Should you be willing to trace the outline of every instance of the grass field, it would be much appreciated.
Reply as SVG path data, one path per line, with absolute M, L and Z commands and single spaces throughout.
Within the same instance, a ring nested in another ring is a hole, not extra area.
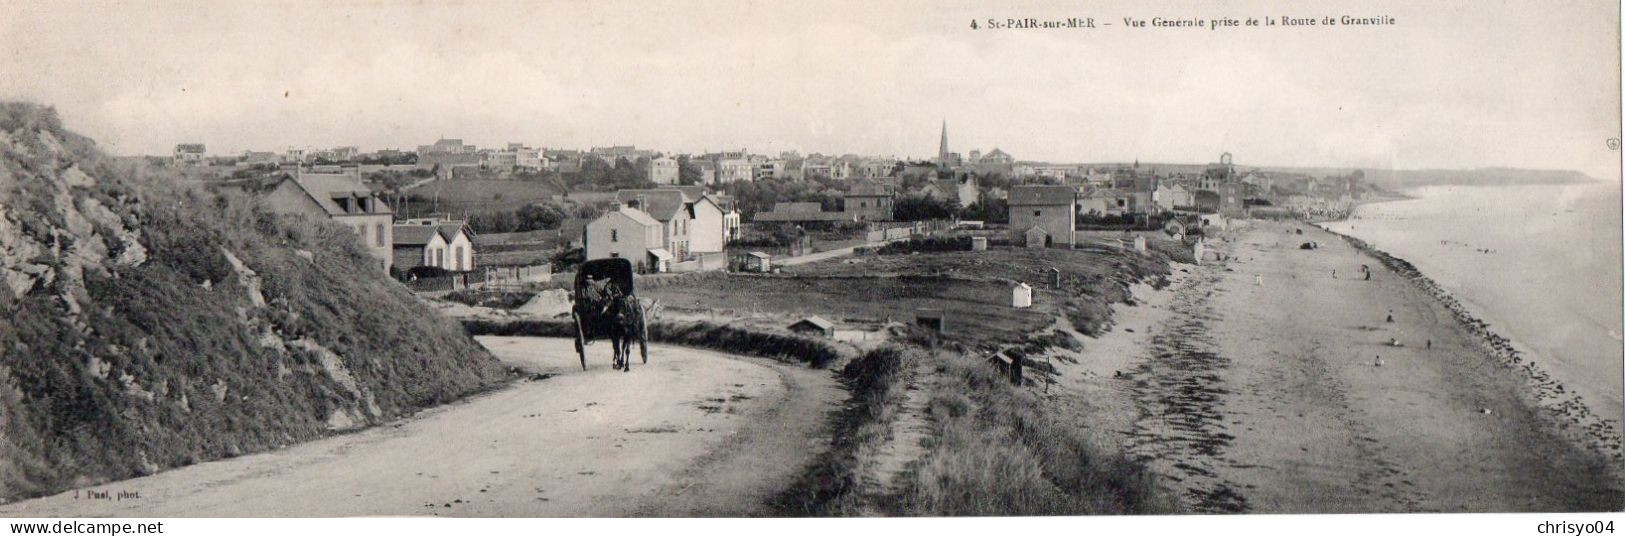
M 413 197 L 404 203 L 405 207 L 396 207 L 399 212 L 414 215 L 434 213 L 449 213 L 458 218 L 473 213 L 483 213 L 515 210 L 523 206 L 551 199 L 561 192 L 552 182 L 511 180 L 440 180 L 430 182 L 406 193 Z
M 919 308 L 936 308 L 946 313 L 949 339 L 986 347 L 1025 340 L 1065 317 L 1080 332 L 1096 334 L 1108 320 L 1109 306 L 1128 298 L 1128 287 L 1137 280 L 1165 275 L 1166 267 L 1155 256 L 1098 247 L 1087 247 L 1075 250 L 995 248 L 987 251 L 868 256 L 838 259 L 785 268 L 780 275 L 719 274 L 687 283 L 640 291 L 640 295 L 661 300 L 668 310 L 681 313 L 711 313 L 750 321 L 787 323 L 800 316 L 817 315 L 842 323 L 913 322 Z M 1011 306 L 1012 285 L 1018 281 L 1034 286 L 1034 307 L 1018 309 Z M 1051 287 L 1051 267 L 1060 270 L 1062 287 Z

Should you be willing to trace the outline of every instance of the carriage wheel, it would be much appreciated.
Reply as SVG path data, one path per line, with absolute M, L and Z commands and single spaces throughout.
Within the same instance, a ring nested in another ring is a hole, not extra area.
M 571 316 L 573 324 L 575 327 L 575 336 L 574 345 L 579 357 L 583 371 L 587 370 L 585 351 L 585 342 L 580 320 L 573 310 Z

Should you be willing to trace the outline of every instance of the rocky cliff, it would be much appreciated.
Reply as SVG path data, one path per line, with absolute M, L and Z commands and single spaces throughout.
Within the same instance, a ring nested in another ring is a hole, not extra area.
M 0 410 L 0 501 L 36 495 L 267 449 L 387 421 L 500 384 L 506 377 L 500 365 L 453 323 L 436 315 L 376 268 L 348 229 L 327 223 L 275 216 L 258 210 L 250 198 L 212 192 L 157 171 L 102 155 L 91 140 L 64 130 L 54 110 L 28 104 L 0 103 Z

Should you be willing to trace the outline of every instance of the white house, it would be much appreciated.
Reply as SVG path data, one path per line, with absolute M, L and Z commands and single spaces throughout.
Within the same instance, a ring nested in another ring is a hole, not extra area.
M 475 269 L 474 260 L 475 254 L 472 238 L 464 222 L 429 218 L 403 220 L 394 225 L 393 259 L 395 268 L 405 270 L 419 266 L 429 266 L 455 272 L 471 271 Z
M 585 252 L 587 260 L 610 258 L 629 258 L 639 271 L 661 268 L 661 258 L 670 259 L 670 253 L 662 249 L 662 224 L 643 211 L 622 205 L 615 210 L 606 213 L 588 224 L 585 231 Z
M 618 190 L 616 199 L 621 205 L 638 209 L 662 224 L 662 240 L 657 247 L 674 257 L 674 262 L 682 262 L 688 259 L 692 250 L 690 243 L 692 216 L 690 199 L 682 190 L 674 188 L 662 189 L 634 189 Z
M 725 219 L 726 213 L 710 196 L 702 196 L 692 204 L 693 217 L 689 234 L 690 240 L 690 250 L 696 253 L 706 253 L 723 251 L 725 244 Z
M 649 180 L 656 184 L 674 185 L 678 183 L 679 179 L 679 164 L 677 160 L 668 156 L 660 156 L 649 161 Z

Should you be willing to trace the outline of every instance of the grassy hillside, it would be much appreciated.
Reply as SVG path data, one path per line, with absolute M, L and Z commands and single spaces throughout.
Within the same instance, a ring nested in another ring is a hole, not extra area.
M 101 156 L 92 141 L 63 130 L 53 110 L 25 104 L 0 104 L 0 281 L 0 382 L 0 499 L 10 500 L 271 448 L 383 422 L 499 384 L 505 377 L 502 367 L 455 324 L 441 318 L 377 271 L 347 228 L 260 213 L 247 199 L 222 198 Z

